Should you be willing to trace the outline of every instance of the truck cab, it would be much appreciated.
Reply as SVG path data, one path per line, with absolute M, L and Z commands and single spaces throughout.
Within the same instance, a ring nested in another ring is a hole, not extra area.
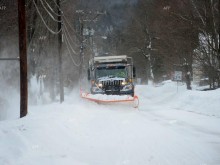
M 133 60 L 132 58 L 125 55 L 121 55 L 119 56 L 105 56 L 95 57 L 89 61 L 88 76 L 88 80 L 90 80 L 90 90 L 92 94 L 98 94 L 117 95 L 129 95 L 134 96 L 134 85 L 133 81 L 135 77 L 135 69 L 133 65 Z

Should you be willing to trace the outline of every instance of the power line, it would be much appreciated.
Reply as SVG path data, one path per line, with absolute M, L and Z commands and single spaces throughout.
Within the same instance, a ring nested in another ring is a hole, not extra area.
M 64 29 L 64 36 L 65 36 L 68 43 L 72 51 L 76 56 L 77 54 L 75 50 L 74 50 L 66 34 L 66 31 Z
M 70 54 L 72 62 L 75 64 L 73 65 L 80 66 L 82 62 L 81 60 L 79 65 L 76 62 L 71 55 L 72 53 L 76 55 L 77 55 L 76 51 L 75 51 L 72 46 L 70 42 L 74 43 L 71 37 L 67 27 L 65 23 L 63 21 L 64 28 L 61 28 L 57 31 L 56 32 L 54 31 L 50 28 L 49 27 L 45 21 L 36 4 L 35 0 L 33 0 L 34 4 L 39 15 L 42 21 L 46 27 L 48 31 L 49 31 L 53 34 L 59 34 L 63 29 L 64 33 L 64 37 L 67 45 L 67 48 Z M 44 1 L 47 6 L 55 15 L 59 16 L 63 16 L 65 21 L 69 25 L 70 29 L 74 32 L 78 40 L 81 41 L 79 36 L 78 36 L 76 31 L 72 27 L 71 25 L 66 17 L 62 11 L 62 14 L 57 14 L 48 3 L 46 0 L 44 0 Z M 56 20 L 48 9 L 47 9 L 42 0 L 40 0 L 41 3 L 47 13 L 53 20 L 57 22 L 62 22 L 57 20 Z M 59 11 L 60 10 L 61 12 L 61 9 L 59 5 L 53 0 Z M 89 48 L 91 49 L 90 45 Z M 69 36 L 70 40 L 68 38 Z M 70 41 L 71 39 L 71 42 Z
M 77 55 L 76 51 L 75 51 L 71 45 L 71 44 L 66 34 L 65 30 L 64 29 L 64 34 L 70 46 L 73 53 Z
M 42 43 L 44 41 L 40 39 L 38 39 L 38 45 L 40 46 L 38 50 L 40 52 L 38 52 L 35 60 L 36 62 L 36 64 L 40 65 L 42 63 L 42 59 L 44 58 L 40 57 L 44 54 L 42 53 L 45 53 L 45 49 L 46 51 L 45 47 L 47 46 Z M 46 36 L 48 35 L 46 34 L 48 31 L 46 31 L 46 29 L 42 29 L 42 33 L 45 33 L 45 35 Z M 49 17 L 47 21 L 49 22 Z M 45 32 L 43 31 L 45 30 Z
M 64 38 L 66 42 L 67 48 L 67 49 L 69 53 L 68 53 L 74 65 L 78 67 L 82 64 L 82 59 L 78 65 L 75 60 L 73 58 L 71 54 L 72 54 L 70 50 L 71 45 L 70 47 L 68 40 L 66 36 L 65 31 L 64 32 Z M 74 52 L 74 54 L 75 54 L 75 53 Z
M 78 46 L 80 46 L 76 44 L 72 39 L 72 37 L 71 37 L 67 27 L 65 24 L 66 23 L 63 24 L 65 29 L 64 30 L 66 29 L 69 39 L 70 37 L 71 42 Z
M 48 31 L 49 31 L 53 34 L 59 34 L 62 30 L 62 29 L 61 27 L 58 31 L 54 31 L 51 29 L 49 27 L 46 23 L 44 19 L 37 6 L 35 0 L 33 0 L 34 5 L 37 11 L 37 12 L 39 15 L 41 19 Z
M 80 42 L 82 42 L 80 38 L 75 30 L 75 28 L 74 30 L 66 17 L 64 13 L 63 14 L 64 21 L 66 21 L 70 28 L 75 34 L 77 38 Z M 93 53 L 93 47 L 92 49 L 90 45 L 88 45 L 88 46 Z M 66 28 L 68 27 L 64 24 L 66 27 Z M 64 22 L 63 21 L 63 23 L 64 23 Z
M 39 32 L 47 34 L 45 33 L 49 32 L 46 30 L 48 29 L 42 28 L 42 26 L 40 27 L 39 25 L 41 24 L 38 24 L 38 26 L 35 31 L 35 35 L 37 32 L 39 35 Z M 36 64 L 39 64 L 40 63 L 41 53 L 37 53 L 36 58 L 35 56 L 35 60 Z M 40 49 L 44 47 L 41 45 L 43 44 L 39 42 L 43 42 L 39 39 L 37 39 L 38 43 L 37 44 L 42 46 Z M 49 21 L 49 16 L 45 19 L 47 22 L 48 24 Z M 31 41 L 33 41 L 34 37 L 34 35 L 32 39 Z M 41 29 L 37 30 L 38 28 L 39 26 L 40 28 Z M 31 44 L 30 44 L 28 48 L 29 48 Z
M 43 2 L 44 1 L 40 0 L 41 3 L 43 7 L 49 16 L 56 22 L 61 22 L 63 21 L 56 20 L 50 12 L 46 7 Z M 62 15 L 57 15 L 60 16 Z
M 72 31 L 76 34 L 78 40 L 81 42 L 80 37 L 78 36 L 76 31 L 74 31 L 76 30 L 72 28 L 72 26 L 66 17 L 63 11 L 62 14 L 62 15 L 64 19 L 67 23 Z M 62 11 L 60 7 L 59 7 L 55 1 L 56 0 L 53 0 L 53 1 L 60 11 Z
M 53 0 L 53 1 L 58 9 L 61 11 L 62 11 L 60 7 L 55 0 Z
M 39 25 L 38 23 L 37 28 L 35 28 L 34 33 L 32 36 L 30 43 L 29 41 L 28 51 L 30 48 L 31 43 L 32 45 L 32 41 L 33 41 L 37 30 L 35 29 L 38 29 L 38 28 L 40 24 Z
M 64 13 L 63 14 L 64 21 L 66 21 L 70 28 L 75 34 L 77 38 L 79 41 L 80 42 L 81 42 L 80 38 L 77 33 L 76 31 L 72 26 L 66 17 Z
M 62 12 L 63 13 L 61 10 L 61 14 L 60 15 L 56 13 L 58 12 L 55 12 L 48 2 L 45 0 L 44 1 L 49 9 L 51 10 L 53 14 L 55 14 L 57 16 L 62 16 Z

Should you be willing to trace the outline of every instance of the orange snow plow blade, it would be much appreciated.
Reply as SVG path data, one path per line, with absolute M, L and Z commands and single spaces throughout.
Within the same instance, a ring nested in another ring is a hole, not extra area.
M 117 96 L 119 95 L 108 95 L 98 94 L 94 95 L 86 92 L 81 92 L 81 97 L 88 100 L 98 103 L 123 103 L 128 102 L 132 103 L 134 108 L 138 108 L 139 104 L 139 101 L 138 96 L 135 95 L 134 97 L 127 95 Z

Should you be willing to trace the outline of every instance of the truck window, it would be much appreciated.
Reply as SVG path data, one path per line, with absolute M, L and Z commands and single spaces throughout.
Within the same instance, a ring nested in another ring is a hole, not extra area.
M 128 74 L 127 72 L 127 68 L 124 66 L 117 67 L 119 66 L 115 67 L 100 67 L 96 69 L 96 78 L 105 77 L 114 77 L 127 78 Z

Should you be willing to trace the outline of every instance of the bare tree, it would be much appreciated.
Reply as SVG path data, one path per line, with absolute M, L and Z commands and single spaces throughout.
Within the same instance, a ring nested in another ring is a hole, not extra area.
M 190 3 L 191 3 L 194 16 L 194 18 L 193 22 L 196 26 L 199 32 L 198 39 L 199 37 L 199 45 L 195 52 L 195 59 L 200 65 L 204 74 L 204 75 L 208 76 L 210 84 L 210 88 L 216 88 L 217 85 L 220 86 L 219 81 L 220 83 L 220 74 L 219 67 L 220 69 L 219 52 L 219 43 L 219 33 L 220 33 L 219 29 L 220 25 L 219 18 L 219 11 L 217 7 L 220 3 L 216 0 L 208 0 L 203 2 L 201 1 L 191 0 Z

